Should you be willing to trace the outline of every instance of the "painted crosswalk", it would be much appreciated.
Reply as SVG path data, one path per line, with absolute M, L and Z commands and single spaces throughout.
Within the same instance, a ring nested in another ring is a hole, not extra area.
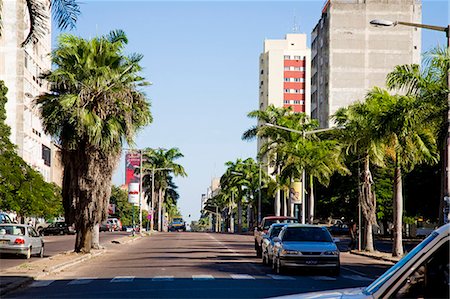
M 174 280 L 174 276 L 156 276 L 152 278 L 152 281 L 172 281 Z
M 111 280 L 110 281 L 111 283 L 115 283 L 132 282 L 134 280 L 135 276 L 118 276 L 116 277 L 115 277 Z
M 32 287 L 44 287 L 48 286 L 54 282 L 56 280 L 38 280 L 40 281 L 35 281 L 29 286 Z
M 210 275 L 192 275 L 192 279 L 195 280 L 213 280 L 215 279 L 214 276 Z
M 80 285 L 87 284 L 93 281 L 98 278 L 78 278 L 80 279 L 76 279 L 69 282 L 68 285 Z
M 295 278 L 291 276 L 279 275 L 271 274 L 267 274 L 267 276 L 275 280 L 295 280 Z
M 324 276 L 312 276 L 311 278 L 315 280 L 330 281 L 334 281 L 338 279 L 336 277 Z
M 251 275 L 247 274 L 232 274 L 230 275 L 232 279 L 239 280 L 243 279 L 244 280 L 252 280 L 256 278 Z

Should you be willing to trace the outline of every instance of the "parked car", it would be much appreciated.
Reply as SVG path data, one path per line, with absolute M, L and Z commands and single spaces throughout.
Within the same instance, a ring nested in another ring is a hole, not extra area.
M 10 219 L 9 215 L 3 212 L 0 212 L 0 223 L 12 223 L 14 222 Z
M 370 285 L 363 288 L 355 288 L 341 289 L 309 293 L 298 294 L 276 297 L 285 299 L 296 298 L 315 298 L 319 299 L 346 298 L 412 298 L 449 298 L 449 264 L 450 224 L 446 224 L 433 232 L 398 262 L 394 265 Z
M 102 232 L 109 231 L 110 233 L 113 229 L 113 226 L 112 221 L 107 221 L 109 220 L 105 221 L 100 224 L 99 231 Z
M 342 223 L 338 223 L 333 225 L 329 227 L 328 228 L 329 232 L 333 235 L 348 235 L 349 233 L 349 228 L 347 224 Z
M 254 236 L 255 248 L 257 257 L 261 257 L 262 255 L 262 241 L 263 237 L 268 231 L 271 225 L 275 223 L 298 223 L 298 219 L 294 218 L 295 217 L 279 216 L 269 216 L 263 218 L 260 225 L 254 229 Z
M 274 246 L 273 238 L 278 236 L 284 226 L 288 224 L 284 223 L 277 223 L 271 225 L 268 231 L 268 233 L 263 236 L 262 245 L 262 263 L 265 264 L 271 264 L 271 262 L 273 258 L 273 244 Z
M 43 228 L 41 232 L 43 236 L 44 235 L 60 235 L 71 234 L 75 234 L 76 232 L 73 226 L 69 225 L 65 222 L 59 221 L 51 224 L 45 228 Z
M 41 257 L 45 256 L 44 255 L 44 242 L 43 238 L 39 235 L 33 227 L 27 225 L 21 224 L 5 223 L 0 225 L 0 253 L 5 254 L 12 254 L 23 255 L 27 260 L 32 256 L 30 255 L 36 254 Z
M 113 231 L 121 231 L 122 229 L 122 224 L 120 220 L 121 219 L 110 217 L 112 218 L 108 218 L 108 221 L 111 221 L 112 225 Z
M 340 271 L 340 256 L 339 251 L 328 230 L 324 227 L 313 225 L 292 224 L 283 227 L 278 237 L 273 237 L 273 254 L 272 267 L 277 273 L 281 273 L 286 267 L 305 268 L 317 268 L 330 270 L 333 275 L 338 275 Z

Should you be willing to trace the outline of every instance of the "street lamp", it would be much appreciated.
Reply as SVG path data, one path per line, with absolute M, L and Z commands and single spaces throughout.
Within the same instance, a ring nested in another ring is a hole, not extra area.
M 270 123 L 266 123 L 262 125 L 264 126 L 271 127 L 295 133 L 301 134 L 304 139 L 307 135 L 323 132 L 329 131 L 337 129 L 341 129 L 344 127 L 333 127 L 313 130 L 307 131 L 302 131 L 289 128 Z M 302 216 L 302 224 L 305 224 L 305 216 L 306 212 L 305 199 L 305 180 L 306 178 L 305 171 L 303 168 L 302 179 L 302 212 L 301 210 Z M 309 202 L 310 210 L 310 220 L 312 223 L 313 213 L 314 215 L 313 206 L 313 202 Z
M 448 101 L 447 118 L 447 135 L 446 142 L 444 150 L 444 157 L 443 165 L 445 165 L 445 170 L 443 176 L 443 199 L 441 199 L 440 203 L 439 220 L 441 225 L 444 218 L 442 214 L 444 205 L 447 203 L 446 198 L 450 196 L 450 92 L 448 92 L 447 101 Z M 392 21 L 380 19 L 375 19 L 369 22 L 372 26 L 393 27 L 397 25 L 401 25 L 432 30 L 437 31 L 445 32 L 447 39 L 447 51 L 449 51 L 450 45 L 450 24 L 446 27 L 423 24 L 418 23 L 414 23 L 399 21 Z M 447 79 L 449 89 L 450 91 L 450 67 L 448 70 Z

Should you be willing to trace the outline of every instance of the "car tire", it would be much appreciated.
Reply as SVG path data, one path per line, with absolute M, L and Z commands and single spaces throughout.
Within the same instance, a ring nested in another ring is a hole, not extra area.
M 60 235 L 64 235 L 64 231 L 63 230 L 59 232 Z
M 42 244 L 39 254 L 39 257 L 42 258 L 44 257 L 44 245 Z
M 31 255 L 32 248 L 30 247 L 29 247 L 26 253 L 25 255 L 24 253 L 24 258 L 26 259 L 30 259 Z

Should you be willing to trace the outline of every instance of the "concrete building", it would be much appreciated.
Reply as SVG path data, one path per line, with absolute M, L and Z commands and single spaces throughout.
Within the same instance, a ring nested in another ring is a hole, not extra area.
M 363 100 L 368 90 L 375 86 L 384 87 L 386 75 L 393 70 L 394 66 L 402 64 L 420 63 L 421 43 L 421 33 L 420 29 L 404 26 L 389 27 L 385 28 L 371 26 L 369 22 L 374 19 L 398 20 L 417 23 L 421 23 L 421 0 L 328 0 L 323 7 L 321 18 L 311 33 L 312 47 L 312 77 L 311 116 L 319 120 L 321 127 L 329 127 L 332 123 L 329 118 L 340 108 L 347 106 L 358 100 Z
M 51 62 L 49 54 L 51 50 L 51 31 L 47 31 L 44 36 L 35 42 L 31 42 L 24 47 L 20 46 L 28 34 L 29 26 L 29 18 L 25 0 L 3 0 L 1 18 L 3 25 L 0 41 L 0 80 L 4 81 L 8 89 L 7 97 L 8 101 L 6 105 L 7 117 L 6 122 L 11 128 L 11 141 L 17 145 L 17 152 L 26 162 L 41 173 L 46 181 L 62 184 L 62 168 L 58 152 L 50 137 L 44 134 L 38 112 L 32 105 L 33 99 L 38 95 L 49 90 L 47 84 L 39 78 L 40 74 L 51 69 Z M 45 7 L 49 7 L 49 0 L 41 0 Z M 48 12 L 50 29 L 50 8 Z

